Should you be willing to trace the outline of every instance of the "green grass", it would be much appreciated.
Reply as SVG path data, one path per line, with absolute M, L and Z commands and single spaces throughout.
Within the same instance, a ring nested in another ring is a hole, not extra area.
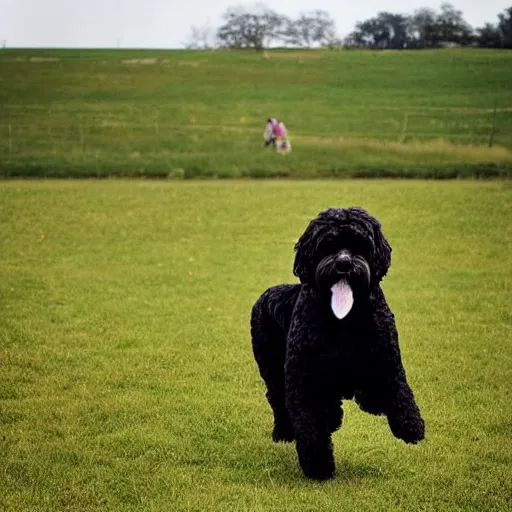
M 511 319 L 511 190 L 509 182 L 369 181 L 71 181 L 64 181 L 11 181 L 0 183 L 0 231 L 2 235 L 0 277 L 0 509 L 7 511 L 280 511 L 505 511 L 512 505 L 510 384 L 512 380 Z M 317 211 L 332 206 L 362 205 L 379 217 L 393 248 L 393 264 L 383 287 L 397 320 L 404 363 L 427 424 L 427 441 L 411 447 L 393 438 L 384 419 L 365 414 L 348 401 L 345 424 L 334 436 L 337 477 L 324 485 L 307 481 L 301 476 L 294 447 L 270 442 L 271 416 L 250 347 L 249 311 L 257 296 L 269 285 L 292 281 L 293 243 Z
M 207 52 L 138 50 L 0 50 L 0 176 L 66 177 L 143 176 L 184 178 L 293 176 L 298 178 L 387 176 L 440 178 L 476 176 L 483 177 L 512 176 L 512 53 L 471 49 L 388 52 L 335 51 Z M 284 157 L 262 147 L 262 128 L 269 114 L 284 119 L 290 129 L 293 153 Z M 497 107 L 492 148 L 488 147 L 493 125 L 493 107 Z

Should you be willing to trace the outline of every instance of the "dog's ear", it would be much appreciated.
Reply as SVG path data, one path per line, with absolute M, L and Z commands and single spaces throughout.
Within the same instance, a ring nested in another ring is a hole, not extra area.
M 391 264 L 391 254 L 392 250 L 390 245 L 384 235 L 380 224 L 375 218 L 374 229 L 374 256 L 373 267 L 376 281 L 379 282 L 384 278 Z
M 298 277 L 302 284 L 314 282 L 316 270 L 313 263 L 316 246 L 314 242 L 318 229 L 317 223 L 313 219 L 307 227 L 305 231 L 298 240 L 295 245 L 295 251 L 296 251 L 293 269 L 294 275 Z
M 373 277 L 373 281 L 376 285 L 384 278 L 391 264 L 391 247 L 383 233 L 381 223 L 370 213 L 360 207 L 352 207 L 347 210 L 358 219 L 359 222 L 363 222 L 370 235 L 373 233 L 373 250 L 371 266 Z

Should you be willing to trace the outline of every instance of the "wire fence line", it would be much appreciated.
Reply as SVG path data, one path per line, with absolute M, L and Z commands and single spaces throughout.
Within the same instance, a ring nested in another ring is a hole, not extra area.
M 336 111 L 346 110 L 383 111 L 407 111 L 411 113 L 418 114 L 422 112 L 434 112 L 477 113 L 492 113 L 495 109 L 493 105 L 485 107 L 470 107 L 449 105 L 445 106 L 411 105 L 400 105 L 398 106 L 386 104 L 381 105 L 377 104 L 368 105 L 364 104 L 353 104 L 349 105 L 336 105 Z M 46 105 L 23 103 L 6 103 L 0 105 L 0 109 L 17 109 L 26 110 L 30 109 L 52 111 L 59 108 L 68 113 L 73 103 L 53 103 Z M 148 110 L 175 111 L 176 107 L 167 106 L 160 103 L 152 105 L 146 105 L 143 107 L 131 103 L 127 103 L 115 108 L 109 105 L 110 112 L 118 111 L 135 110 L 147 112 Z M 90 104 L 86 108 L 93 111 L 105 111 L 105 106 L 99 103 L 98 105 Z M 498 113 L 512 112 L 512 106 L 508 107 L 495 107 Z M 76 110 L 83 111 L 83 103 L 76 103 Z
M 162 142 L 180 139 L 183 144 L 188 139 L 196 146 L 201 143 L 199 135 L 193 136 L 197 131 L 203 134 L 215 131 L 218 135 L 227 134 L 248 140 L 259 140 L 261 130 L 254 128 L 243 128 L 232 126 L 225 126 L 205 125 L 190 127 L 163 124 L 155 125 L 139 124 L 112 126 L 82 124 L 50 125 L 36 128 L 30 124 L 0 124 L 0 151 L 7 152 L 12 155 L 18 147 L 33 151 L 53 144 L 58 141 L 63 144 L 79 144 L 83 149 L 86 144 L 115 144 L 116 140 L 143 141 L 153 140 Z M 508 146 L 512 145 L 512 137 L 497 130 L 496 121 L 465 131 L 419 131 L 411 127 L 411 116 L 405 116 L 401 127 L 394 132 L 378 130 L 348 130 L 337 134 L 321 133 L 323 137 L 332 139 L 341 138 L 365 138 L 385 140 L 394 140 L 403 144 L 412 141 L 443 139 L 453 143 L 485 144 L 489 141 L 498 140 Z M 295 137 L 317 137 L 319 132 L 294 132 Z
M 246 119 L 220 124 L 197 122 L 190 115 L 188 122 L 178 122 L 165 119 L 165 109 L 146 112 L 143 121 L 130 119 L 111 112 L 99 114 L 84 111 L 75 117 L 76 122 L 69 122 L 69 105 L 61 105 L 68 108 L 63 113 L 68 119 L 60 121 L 57 116 L 40 117 L 29 119 L 22 115 L 5 116 L 0 122 L 0 154 L 9 158 L 46 152 L 50 149 L 92 151 L 99 149 L 113 152 L 126 150 L 127 145 L 134 146 L 152 144 L 170 148 L 193 151 L 215 143 L 215 138 L 235 137 L 246 145 L 259 140 L 263 129 L 257 123 Z M 499 144 L 512 149 L 512 108 L 497 108 L 492 109 L 471 109 L 454 116 L 455 111 L 439 110 L 436 106 L 422 111 L 393 109 L 394 115 L 389 115 L 390 110 L 381 110 L 382 115 L 372 118 L 372 125 L 368 127 L 368 120 L 349 116 L 340 120 L 335 135 L 325 128 L 314 131 L 292 130 L 292 135 L 302 138 L 319 135 L 328 138 L 378 139 L 406 144 L 411 141 L 446 140 L 453 143 L 491 146 Z M 24 105 L 23 108 L 46 109 L 37 105 Z M 22 105 L 8 105 L 15 109 Z

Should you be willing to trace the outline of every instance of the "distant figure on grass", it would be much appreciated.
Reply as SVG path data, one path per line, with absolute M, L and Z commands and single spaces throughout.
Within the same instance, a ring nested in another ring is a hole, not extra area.
M 268 118 L 264 133 L 264 148 L 271 144 L 276 148 L 276 151 L 283 154 L 291 151 L 291 145 L 288 138 L 288 133 L 286 127 L 283 122 L 279 122 L 276 118 Z

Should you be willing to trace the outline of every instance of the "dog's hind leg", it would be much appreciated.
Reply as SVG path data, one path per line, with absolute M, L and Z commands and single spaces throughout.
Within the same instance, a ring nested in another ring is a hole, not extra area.
M 286 337 L 282 329 L 266 310 L 264 300 L 259 300 L 253 308 L 251 320 L 251 329 L 253 353 L 261 375 L 267 387 L 266 397 L 272 409 L 274 417 L 274 426 L 272 437 L 275 442 L 290 442 L 294 440 L 294 434 L 291 421 L 285 405 L 285 393 L 284 372 L 286 348 Z

